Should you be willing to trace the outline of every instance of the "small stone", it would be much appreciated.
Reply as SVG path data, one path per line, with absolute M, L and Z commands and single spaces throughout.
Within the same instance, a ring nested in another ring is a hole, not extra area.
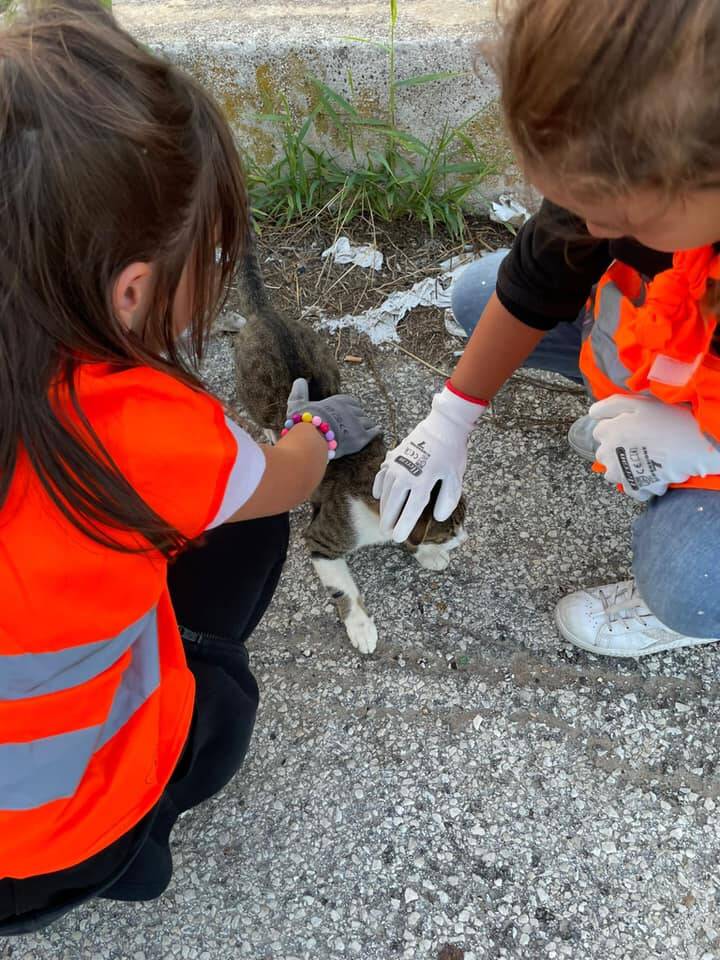
M 412 903 L 418 900 L 419 896 L 416 891 L 409 887 L 406 888 L 404 896 L 406 905 Z
M 437 960 L 465 960 L 465 953 L 460 947 L 450 944 L 445 944 L 439 952 Z
M 479 731 L 483 724 L 483 720 L 482 716 L 478 714 L 474 717 L 472 721 L 472 725 L 475 731 Z

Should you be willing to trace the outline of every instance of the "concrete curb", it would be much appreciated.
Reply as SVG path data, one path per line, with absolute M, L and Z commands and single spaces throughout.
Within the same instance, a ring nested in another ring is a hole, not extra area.
M 389 0 L 353 0 L 352 4 L 330 0 L 251 0 L 242 4 L 229 0 L 115 0 L 112 7 L 120 23 L 138 38 L 192 73 L 213 92 L 227 115 L 242 148 L 261 164 L 271 163 L 278 153 L 282 133 L 278 126 L 258 119 L 258 114 L 278 113 L 286 101 L 297 118 L 306 117 L 318 103 L 318 94 L 308 77 L 321 79 L 353 103 L 364 118 L 386 119 L 388 96 L 388 57 L 382 46 L 388 41 Z M 501 193 L 511 191 L 530 205 L 534 201 L 514 163 L 499 111 L 497 83 L 488 66 L 479 61 L 478 50 L 494 31 L 493 0 L 457 0 L 452 6 L 431 0 L 399 0 L 400 19 L 396 39 L 397 73 L 400 80 L 427 73 L 452 72 L 458 77 L 399 91 L 397 107 L 398 126 L 430 143 L 445 127 L 468 123 L 466 132 L 497 174 L 488 177 L 470 203 L 480 207 Z M 342 159 L 344 150 L 335 131 L 320 117 L 308 140 Z M 360 151 L 373 147 L 372 139 L 358 139 Z M 9 10 L 22 7 L 22 0 L 9 0 Z
M 314 75 L 353 102 L 363 117 L 384 119 L 388 96 L 388 54 L 379 46 L 387 40 L 388 2 L 381 0 L 345 5 L 319 0 L 312 2 L 257 0 L 249 6 L 192 0 L 161 3 L 156 0 L 117 0 L 113 7 L 121 23 L 140 39 L 158 49 L 201 80 L 217 97 L 228 117 L 242 147 L 261 163 L 270 163 L 277 154 L 281 134 L 276 126 L 257 120 L 256 114 L 278 112 L 286 99 L 296 116 L 305 117 L 317 105 L 318 94 L 308 78 Z M 524 192 L 500 120 L 495 79 L 487 66 L 476 67 L 477 45 L 491 35 L 490 0 L 463 0 L 450 12 L 427 0 L 400 0 L 400 20 L 396 50 L 398 78 L 405 79 L 421 74 L 450 71 L 461 76 L 427 85 L 403 88 L 398 97 L 398 126 L 429 141 L 446 126 L 469 121 L 468 132 L 482 154 L 500 173 L 486 180 L 478 201 L 508 189 Z M 329 125 L 319 121 L 310 141 L 342 157 L 342 147 Z M 362 37 L 369 42 L 352 41 L 349 37 Z

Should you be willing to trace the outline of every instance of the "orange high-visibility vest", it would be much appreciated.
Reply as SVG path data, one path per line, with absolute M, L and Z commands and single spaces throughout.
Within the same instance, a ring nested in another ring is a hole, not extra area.
M 710 351 L 719 319 L 702 306 L 709 281 L 720 279 L 720 256 L 712 246 L 674 254 L 672 268 L 647 281 L 635 270 L 617 261 L 612 264 L 595 288 L 586 307 L 580 366 L 590 391 L 597 401 L 619 393 L 637 393 L 657 398 L 665 403 L 689 406 L 702 431 L 715 446 L 720 448 L 720 357 Z M 720 490 L 720 475 L 692 478 L 675 486 Z
M 8 498 L 0 517 L 0 877 L 24 878 L 64 869 L 91 857 L 132 828 L 157 802 L 172 773 L 187 738 L 193 710 L 194 682 L 186 662 L 166 583 L 167 563 L 159 553 L 126 554 L 103 547 L 82 536 L 52 504 L 22 451 Z M 232 508 L 233 476 L 237 474 L 239 442 L 218 401 L 147 367 L 115 371 L 107 365 L 86 363 L 77 369 L 76 384 L 81 406 L 110 455 L 148 505 L 192 539 L 225 517 Z

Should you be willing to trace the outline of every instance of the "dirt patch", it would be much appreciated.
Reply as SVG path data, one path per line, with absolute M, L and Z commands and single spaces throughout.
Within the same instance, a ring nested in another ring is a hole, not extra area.
M 309 324 L 318 318 L 357 314 L 380 305 L 392 292 L 407 289 L 423 278 L 442 274 L 441 263 L 458 253 L 489 251 L 512 244 L 513 237 L 506 229 L 480 217 L 468 219 L 469 233 L 464 245 L 452 240 L 440 231 L 432 238 L 425 227 L 411 222 L 379 226 L 360 220 L 338 232 L 335 220 L 315 218 L 297 227 L 264 229 L 259 236 L 259 254 L 267 287 L 278 307 L 292 316 L 304 316 Z M 568 427 L 582 411 L 578 401 L 586 401 L 583 389 L 564 379 L 533 371 L 517 371 L 495 400 L 485 422 L 503 430 L 557 430 L 559 424 Z M 426 367 L 430 376 L 448 376 L 453 369 L 465 343 L 447 333 L 443 310 L 435 308 L 415 308 L 398 325 L 399 342 L 391 346 Z M 378 348 L 362 333 L 351 326 L 332 333 L 325 331 L 339 363 L 367 365 L 393 411 L 394 406 L 377 364 Z M 323 260 L 321 254 L 333 244 L 339 234 L 348 236 L 355 244 L 373 243 L 385 255 L 382 271 L 332 263 L 331 258 Z M 567 394 L 559 419 L 557 409 L 548 417 L 527 415 L 539 393 Z M 238 304 L 231 295 L 227 310 L 238 312 Z M 394 413 L 390 413 L 390 434 L 395 435 Z
M 359 313 L 378 306 L 394 291 L 406 289 L 426 277 L 442 274 L 441 263 L 459 253 L 488 251 L 512 244 L 512 235 L 505 229 L 484 218 L 469 218 L 466 244 L 455 242 L 440 230 L 432 238 L 425 227 L 411 221 L 379 226 L 360 219 L 339 232 L 358 244 L 373 243 L 385 256 L 381 272 L 350 265 L 337 265 L 320 255 L 334 243 L 339 233 L 335 220 L 327 217 L 289 228 L 265 228 L 259 236 L 259 252 L 267 286 L 278 306 L 292 315 L 335 317 Z M 444 325 L 443 310 L 418 307 L 399 324 L 400 346 L 441 373 L 449 372 L 462 342 L 448 335 Z M 348 357 L 364 361 L 375 350 L 368 339 L 356 329 L 348 328 L 334 333 L 336 358 L 343 360 Z M 231 298 L 229 310 L 238 309 Z

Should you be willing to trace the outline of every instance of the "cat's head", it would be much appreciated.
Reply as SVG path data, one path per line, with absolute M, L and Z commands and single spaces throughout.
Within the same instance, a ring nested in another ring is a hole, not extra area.
M 406 542 L 406 547 L 411 553 L 430 556 L 431 553 L 441 551 L 446 554 L 465 543 L 468 538 L 464 525 L 466 514 L 466 501 L 462 496 L 457 507 L 447 520 L 439 521 L 434 518 L 433 513 L 438 494 L 439 487 L 435 487 L 430 500 Z M 419 555 L 417 559 L 422 562 Z

